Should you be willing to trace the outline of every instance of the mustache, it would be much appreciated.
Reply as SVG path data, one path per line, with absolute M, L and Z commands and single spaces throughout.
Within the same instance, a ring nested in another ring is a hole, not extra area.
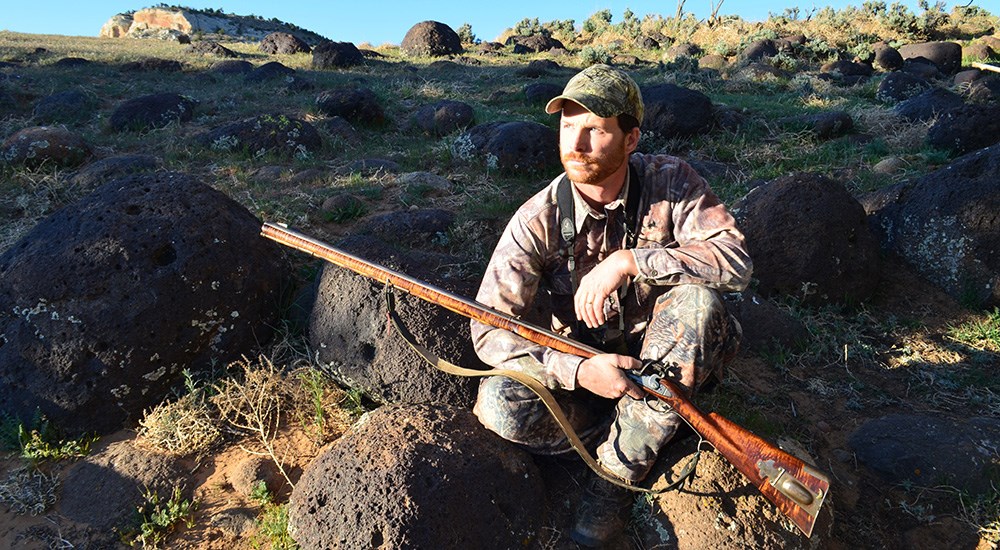
M 563 162 L 573 161 L 577 162 L 581 162 L 590 165 L 594 165 L 599 163 L 597 159 L 583 154 L 572 152 L 567 152 L 562 154 L 562 158 Z

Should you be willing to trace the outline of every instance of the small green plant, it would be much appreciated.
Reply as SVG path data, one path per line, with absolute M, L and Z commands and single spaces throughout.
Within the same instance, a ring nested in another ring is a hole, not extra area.
M 262 548 L 262 542 L 266 541 L 271 550 L 295 550 L 299 547 L 292 538 L 288 530 L 288 504 L 265 504 L 258 519 L 258 535 L 251 541 L 254 548 Z
M 310 368 L 303 370 L 298 373 L 298 379 L 309 401 L 311 416 L 306 425 L 311 425 L 313 429 L 321 434 L 323 433 L 328 414 L 325 407 L 326 387 L 326 380 L 324 375 L 320 370 Z
M 359 417 L 369 410 L 367 408 L 364 404 L 364 391 L 357 388 L 350 388 L 345 394 L 342 405 L 353 417 Z
M 17 453 L 23 458 L 35 464 L 45 461 L 85 457 L 89 452 L 91 444 L 98 439 L 94 436 L 82 436 L 78 438 L 64 439 L 56 428 L 43 416 L 39 414 L 27 425 L 16 418 L 7 414 L 0 414 L 0 450 Z
M 252 486 L 249 498 L 262 506 L 269 504 L 273 502 L 273 496 L 269 490 L 265 481 L 263 480 L 257 480 Z
M 174 487 L 169 499 L 162 503 L 158 492 L 146 489 L 144 496 L 145 502 L 136 509 L 139 516 L 138 527 L 125 533 L 122 541 L 131 546 L 140 546 L 144 548 L 159 548 L 181 522 L 189 528 L 194 525 L 193 515 L 197 507 L 197 503 L 183 498 L 180 487 Z

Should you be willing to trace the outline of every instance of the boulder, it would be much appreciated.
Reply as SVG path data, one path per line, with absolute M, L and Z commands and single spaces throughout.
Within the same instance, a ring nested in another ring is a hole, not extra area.
M 948 150 L 957 155 L 968 153 L 1000 142 L 1000 106 L 993 104 L 984 105 L 964 105 L 955 109 L 946 111 L 938 117 L 928 131 L 927 140 L 928 144 L 936 148 Z
M 277 247 L 259 238 L 260 222 L 239 204 L 189 175 L 161 172 L 135 175 L 107 182 L 89 195 L 43 220 L 0 257 L 0 409 L 26 421 L 39 412 L 68 433 L 107 433 L 119 429 L 126 420 L 136 421 L 145 409 L 162 401 L 186 369 L 196 373 L 251 353 L 267 341 L 277 321 L 279 292 L 285 270 Z
M 764 297 L 781 295 L 795 297 L 810 305 L 837 304 L 858 304 L 871 298 L 877 288 L 880 268 L 878 243 L 868 226 L 864 209 L 841 184 L 823 176 L 814 174 L 796 174 L 782 177 L 754 189 L 733 206 L 733 214 L 746 237 L 748 249 L 754 262 L 754 278 L 760 281 L 756 291 Z
M 61 123 L 66 124 L 81 123 L 86 121 L 95 113 L 97 101 L 78 89 L 70 89 L 47 96 L 38 101 L 35 106 L 33 112 L 34 119 L 43 124 Z
M 850 435 L 849 442 L 860 462 L 893 485 L 914 484 L 919 487 L 948 486 L 973 495 L 996 494 L 995 479 L 1000 473 L 1000 462 L 996 451 L 1000 446 L 1000 420 L 995 418 L 975 417 L 962 420 L 953 420 L 940 415 L 908 414 L 893 414 L 868 421 Z
M 553 83 L 545 82 L 534 82 L 524 86 L 523 91 L 525 98 L 529 104 L 544 106 L 553 98 L 561 94 L 564 87 Z
M 294 35 L 284 32 L 272 32 L 263 38 L 258 47 L 259 51 L 264 53 L 273 55 L 277 54 L 288 55 L 299 53 L 310 53 L 312 48 L 303 40 Z
M 446 24 L 435 21 L 423 21 L 410 28 L 402 40 L 401 49 L 407 56 L 424 57 L 433 57 L 459 54 L 463 51 L 461 40 L 456 32 Z
M 484 428 L 470 411 L 461 408 L 437 405 L 386 406 L 371 412 L 309 465 L 293 491 L 289 503 L 289 533 L 302 548 L 475 548 L 488 549 L 529 548 L 538 541 L 546 514 L 544 484 L 531 456 Z
M 236 152 L 256 157 L 271 154 L 287 158 L 306 159 L 317 153 L 322 145 L 322 139 L 314 127 L 309 122 L 279 114 L 263 114 L 255 117 L 224 125 L 196 137 L 198 144 L 216 151 Z
M 469 127 L 474 121 L 474 109 L 469 105 L 460 101 L 442 100 L 430 105 L 426 105 L 417 110 L 411 117 L 412 126 L 429 135 L 442 136 L 449 134 L 457 130 Z
M 348 85 L 321 92 L 316 99 L 317 108 L 319 112 L 327 116 L 339 116 L 354 124 L 369 126 L 379 125 L 385 123 L 385 114 L 377 96 L 370 88 L 356 85 Z
M 844 77 L 865 77 L 873 75 L 873 69 L 870 64 L 850 61 L 846 60 L 837 60 L 823 64 L 820 69 L 821 73 L 831 73 L 838 74 Z
M 333 138 L 338 139 L 344 143 L 355 143 L 359 138 L 359 133 L 347 120 L 339 116 L 334 116 L 316 122 L 315 125 L 318 129 Z
M 136 98 L 125 102 L 117 107 L 109 119 L 109 128 L 113 131 L 144 131 L 163 127 L 174 122 L 186 122 L 192 120 L 194 109 L 197 102 L 191 98 L 175 93 L 157 93 Z
M 989 46 L 983 43 L 973 43 L 962 48 L 962 58 L 965 59 L 982 62 L 989 60 L 995 56 L 996 52 Z
M 642 123 L 644 131 L 654 132 L 663 138 L 688 137 L 709 131 L 715 124 L 714 108 L 710 99 L 701 92 L 671 84 L 661 84 L 643 88 L 641 92 L 645 105 L 645 114 Z
M 254 70 L 253 66 L 250 62 L 242 60 L 224 60 L 214 64 L 207 70 L 211 73 L 223 75 L 238 74 L 246 74 Z
M 987 307 L 1000 305 L 1000 219 L 996 215 L 1000 208 L 1000 144 L 958 158 L 948 166 L 916 179 L 886 188 L 866 198 L 873 227 L 878 234 L 883 247 L 898 254 L 919 274 L 954 297 L 966 303 Z
M 547 52 L 553 49 L 563 49 L 564 45 L 558 39 L 542 34 L 536 34 L 527 36 L 515 35 L 508 38 L 505 43 L 506 46 L 512 46 L 513 52 L 517 54 L 532 53 L 540 53 Z
M 477 125 L 459 137 L 455 147 L 460 158 L 470 155 L 476 155 L 484 159 L 488 166 L 498 169 L 504 174 L 522 174 L 526 172 L 545 172 L 559 167 L 558 135 L 556 131 L 544 125 L 534 122 L 493 122 Z
M 135 155 L 124 155 L 106 158 L 86 164 L 70 178 L 70 183 L 82 189 L 93 189 L 108 181 L 132 174 L 155 171 L 160 168 L 160 162 L 154 155 L 139 154 Z
M 10 164 L 37 167 L 47 163 L 62 167 L 77 166 L 86 161 L 93 154 L 90 145 L 78 134 L 62 127 L 37 126 L 22 129 L 5 140 L 0 146 L 0 161 Z
M 530 78 L 537 78 L 548 75 L 553 72 L 558 72 L 561 68 L 558 63 L 550 60 L 531 60 L 527 66 L 517 70 L 517 74 Z
M 291 77 L 295 74 L 295 70 L 276 61 L 272 61 L 260 66 L 246 74 L 245 79 L 246 82 L 257 83 L 283 78 Z
M 936 79 L 942 77 L 942 73 L 939 69 L 937 65 L 924 58 L 920 57 L 905 60 L 904 64 L 901 71 L 926 79 Z
M 644 35 L 636 38 L 634 42 L 635 47 L 641 50 L 654 50 L 660 48 L 660 43 L 655 39 L 649 36 Z
M 75 68 L 88 66 L 92 64 L 90 60 L 78 57 L 64 57 L 52 63 L 52 67 L 67 68 Z
M 680 43 L 669 47 L 663 55 L 663 61 L 673 61 L 682 57 L 695 58 L 702 52 L 701 48 L 696 45 L 689 43 Z
M 316 284 L 315 299 L 308 318 L 309 341 L 325 371 L 346 385 L 362 389 L 375 400 L 388 403 L 444 403 L 471 407 L 478 382 L 444 373 L 427 364 L 386 321 L 385 289 L 382 284 L 330 264 L 325 264 Z M 427 251 L 408 251 L 394 245 L 408 243 L 425 245 L 440 232 L 446 232 L 448 225 L 432 213 L 417 210 L 396 215 L 405 217 L 378 227 L 378 235 L 352 236 L 338 243 L 340 248 L 359 257 L 465 296 L 473 295 L 473 283 L 450 278 L 443 266 L 454 265 L 459 261 L 454 257 Z M 395 309 L 417 341 L 445 360 L 468 367 L 484 368 L 471 346 L 467 319 L 440 307 L 397 291 Z
M 948 111 L 962 106 L 964 102 L 961 96 L 946 89 L 933 87 L 920 94 L 903 101 L 896 105 L 893 110 L 896 114 L 911 122 L 925 122 L 933 119 Z
M 886 44 L 883 43 L 878 45 L 874 49 L 874 65 L 885 72 L 895 71 L 903 67 L 904 63 L 904 59 L 898 50 Z
M 794 129 L 807 130 L 814 134 L 818 139 L 829 139 L 839 137 L 852 131 L 854 127 L 853 118 L 845 111 L 836 110 L 812 114 L 807 114 L 783 118 L 778 120 L 780 125 Z
M 351 67 L 363 64 L 366 61 L 364 56 L 353 43 L 347 42 L 331 42 L 320 43 L 312 52 L 312 70 L 326 70 Z
M 699 68 L 720 71 L 728 65 L 728 60 L 723 56 L 716 54 L 711 54 L 703 56 L 699 60 Z
M 742 57 L 749 61 L 759 61 L 774 56 L 778 54 L 778 49 L 774 41 L 767 39 L 753 41 L 746 47 L 742 53 Z
M 159 58 L 147 58 L 137 61 L 124 63 L 120 66 L 120 70 L 125 73 L 136 72 L 150 72 L 165 73 L 178 72 L 182 71 L 183 65 L 178 61 Z
M 924 78 L 903 72 L 894 72 L 885 76 L 880 83 L 875 96 L 877 100 L 887 104 L 895 104 L 921 94 L 927 90 L 932 86 L 930 82 Z
M 223 46 L 215 41 L 198 41 L 187 48 L 190 53 L 201 55 L 209 55 L 226 58 L 236 58 L 237 54 L 233 51 Z
M 960 44 L 953 42 L 928 42 L 903 45 L 899 48 L 899 52 L 904 60 L 923 58 L 933 63 L 942 72 L 946 74 L 953 74 L 961 67 L 962 59 L 962 48 Z

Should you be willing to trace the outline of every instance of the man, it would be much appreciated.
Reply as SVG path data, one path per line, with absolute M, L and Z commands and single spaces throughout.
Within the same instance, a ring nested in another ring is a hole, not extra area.
M 498 242 L 476 300 L 514 316 L 544 315 L 552 330 L 608 351 L 585 360 L 528 341 L 511 332 L 472 322 L 472 338 L 480 359 L 493 366 L 526 372 L 552 389 L 578 434 L 589 444 L 598 443 L 597 456 L 603 467 L 629 484 L 641 481 L 653 466 L 658 452 L 671 438 L 682 420 L 659 401 L 648 397 L 624 372 L 641 368 L 640 358 L 660 361 L 671 378 L 691 394 L 735 353 L 741 329 L 725 311 L 719 292 L 743 290 L 753 268 L 734 220 L 705 182 L 690 166 L 673 156 L 636 154 L 644 108 L 637 84 L 624 72 L 605 65 L 594 65 L 572 77 L 561 95 L 548 102 L 547 113 L 560 113 L 560 155 L 565 172 L 518 209 Z M 570 445 L 539 399 L 522 384 L 504 377 L 490 377 L 481 384 L 475 411 L 484 426 L 540 455 L 571 452 Z M 622 512 L 628 501 L 628 491 L 593 475 L 578 512 L 571 538 L 587 546 L 600 546 L 617 537 L 624 527 Z

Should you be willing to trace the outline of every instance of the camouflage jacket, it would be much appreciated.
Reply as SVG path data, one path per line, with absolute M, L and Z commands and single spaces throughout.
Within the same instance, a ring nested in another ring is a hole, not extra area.
M 618 324 L 620 311 L 624 311 L 624 330 L 632 342 L 641 338 L 656 298 L 677 284 L 701 284 L 724 291 L 741 291 L 750 280 L 752 265 L 742 236 L 732 217 L 707 184 L 687 163 L 673 156 L 632 154 L 630 164 L 642 183 L 637 218 L 642 226 L 633 252 L 639 271 L 621 302 L 613 294 L 604 305 L 610 323 Z M 520 207 L 503 232 L 484 275 L 476 300 L 501 311 L 536 323 L 568 336 L 575 320 L 570 274 L 561 247 L 556 191 L 559 176 Z M 494 367 L 525 371 L 551 388 L 576 389 L 576 372 L 583 359 L 532 343 L 513 333 L 473 321 L 472 340 L 480 359 Z M 574 189 L 576 231 L 575 254 L 578 277 L 583 277 L 603 259 L 625 245 L 624 214 L 628 183 L 617 198 L 600 213 L 592 209 Z

